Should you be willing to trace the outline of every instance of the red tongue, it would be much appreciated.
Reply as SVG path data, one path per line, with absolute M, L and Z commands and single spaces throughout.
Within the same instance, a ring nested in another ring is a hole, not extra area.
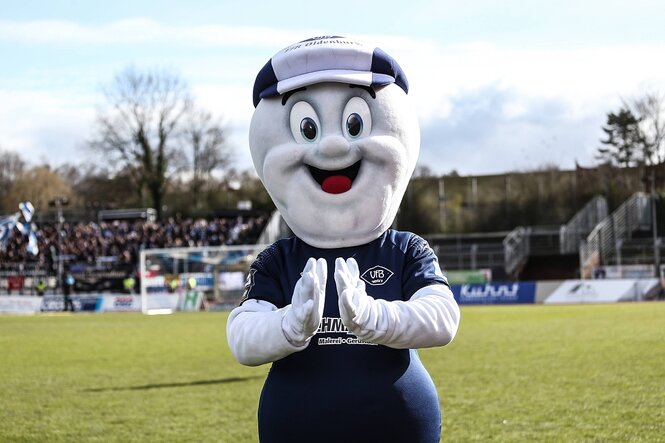
M 334 194 L 338 194 L 346 192 L 352 187 L 352 182 L 350 178 L 346 176 L 342 175 L 334 175 L 328 177 L 324 179 L 321 186 L 324 191 L 328 193 Z

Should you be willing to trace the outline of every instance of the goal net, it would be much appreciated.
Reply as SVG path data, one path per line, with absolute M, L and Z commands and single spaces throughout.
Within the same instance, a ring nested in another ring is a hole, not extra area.
M 235 245 L 233 246 L 217 246 L 157 249 L 147 249 L 140 252 L 139 274 L 140 278 L 141 310 L 146 314 L 154 314 L 171 313 L 177 310 L 190 311 L 204 309 L 226 310 L 238 305 L 244 290 L 244 286 L 250 265 L 257 255 L 267 245 Z

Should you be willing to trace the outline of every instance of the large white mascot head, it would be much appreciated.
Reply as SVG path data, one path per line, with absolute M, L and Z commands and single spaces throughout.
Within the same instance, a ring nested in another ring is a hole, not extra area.
M 274 56 L 258 74 L 254 87 L 254 104 L 256 108 L 250 126 L 249 145 L 257 173 L 286 222 L 296 235 L 312 246 L 326 248 L 356 246 L 376 239 L 391 226 L 416 163 L 419 151 L 419 128 L 416 115 L 407 98 L 408 83 L 399 65 L 383 51 L 342 37 L 324 36 L 303 41 L 287 47 Z

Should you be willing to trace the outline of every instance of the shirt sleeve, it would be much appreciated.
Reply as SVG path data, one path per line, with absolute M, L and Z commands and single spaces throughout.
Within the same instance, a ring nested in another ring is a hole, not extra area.
M 282 308 L 288 304 L 285 299 L 282 279 L 285 274 L 279 247 L 277 244 L 272 244 L 258 254 L 258 256 L 250 266 L 245 284 L 244 291 L 241 301 L 241 305 L 248 300 L 267 301 L 278 308 Z
M 410 299 L 417 291 L 427 286 L 441 284 L 450 287 L 440 268 L 437 256 L 429 245 L 426 240 L 414 234 L 409 240 L 405 254 L 406 254 L 403 284 L 403 292 L 406 300 Z

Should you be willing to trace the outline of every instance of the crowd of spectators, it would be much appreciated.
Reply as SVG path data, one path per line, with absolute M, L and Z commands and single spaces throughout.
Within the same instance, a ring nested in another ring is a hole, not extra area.
M 0 249 L 0 266 L 13 267 L 19 265 L 35 267 L 48 271 L 55 269 L 54 262 L 58 256 L 63 256 L 68 262 L 95 265 L 102 261 L 120 265 L 136 267 L 141 249 L 180 247 L 213 246 L 255 243 L 267 220 L 267 215 L 247 216 L 186 219 L 170 218 L 164 221 L 113 221 L 78 223 L 63 222 L 62 224 L 52 222 L 38 223 L 37 230 L 39 253 L 36 257 L 27 252 L 27 239 L 15 230 L 4 251 Z

